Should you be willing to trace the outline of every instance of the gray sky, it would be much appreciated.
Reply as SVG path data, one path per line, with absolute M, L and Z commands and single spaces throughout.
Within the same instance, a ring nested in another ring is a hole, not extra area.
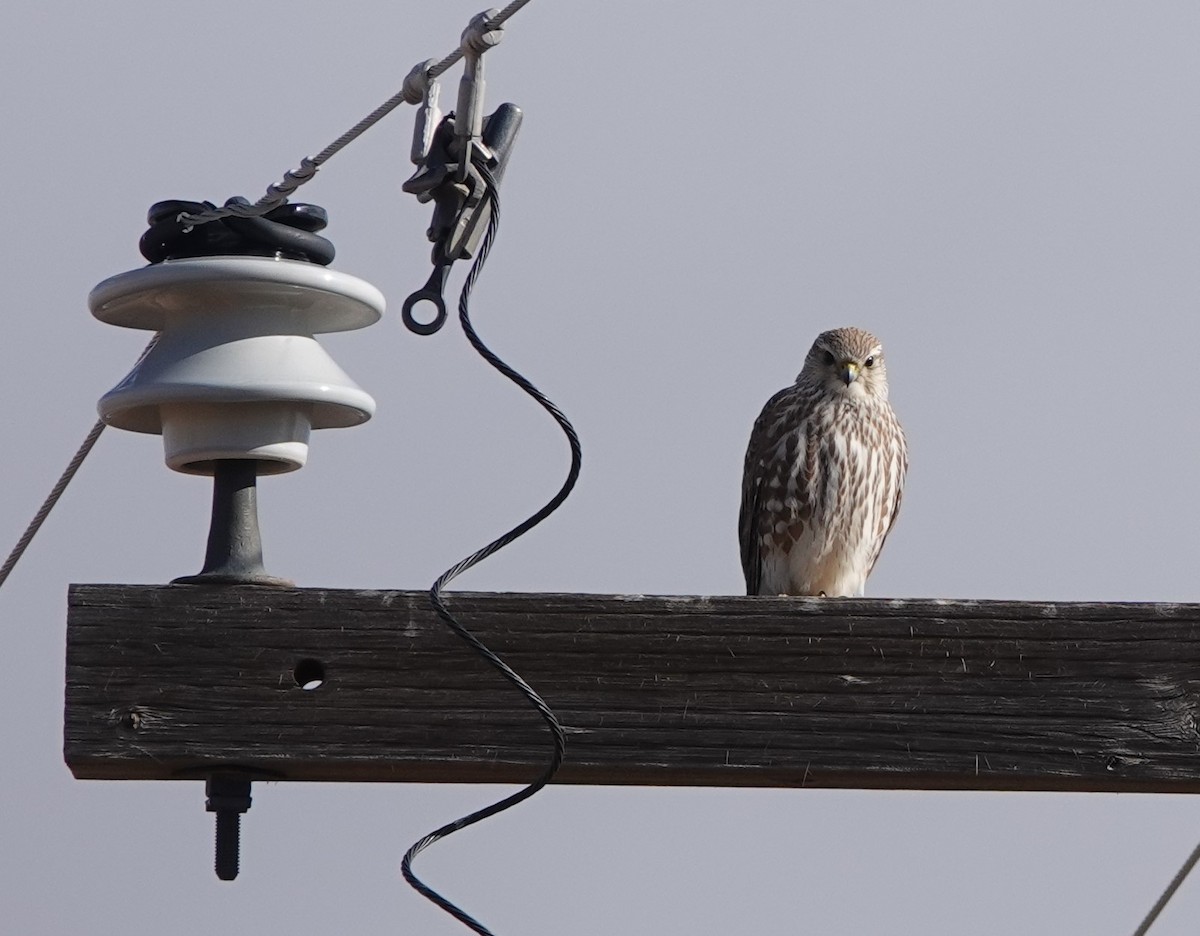
M 793 378 L 815 333 L 832 325 L 861 324 L 884 338 L 893 397 L 913 454 L 904 508 L 868 595 L 1196 601 L 1199 439 L 1194 350 L 1200 342 L 1200 93 L 1196 65 L 1200 9 L 1194 2 L 674 2 L 534 0 L 489 59 L 489 103 L 518 102 L 527 118 L 503 191 L 505 223 L 473 308 L 480 332 L 576 420 L 586 462 L 578 494 L 545 526 L 460 581 L 467 589 L 705 594 L 741 590 L 735 533 L 741 454 L 763 400 Z M 125 373 L 148 337 L 93 321 L 84 302 L 95 282 L 134 267 L 146 208 L 158 199 L 251 197 L 391 95 L 413 63 L 449 52 L 476 6 L 460 3 L 47 2 L 0 7 L 6 307 L 0 362 L 5 438 L 0 551 L 7 552 L 94 418 L 94 401 Z M 502 934 L 1129 934 L 1200 835 L 1200 802 L 1183 796 L 557 788 L 422 855 L 421 874 Z M 0 596 L 4 659 L 0 684 L 0 906 L 10 933 L 320 932 L 456 934 L 466 931 L 398 880 L 399 857 L 414 838 L 504 792 L 488 787 L 256 785 L 237 883 L 219 884 L 211 872 L 211 824 L 200 783 L 74 782 L 61 760 L 61 704 L 67 583 L 159 583 L 200 568 L 210 494 L 207 482 L 166 470 L 159 438 L 109 431 Z M 545 416 L 474 357 L 456 328 L 422 340 L 398 325 L 399 302 L 427 277 L 426 209 L 404 194 L 412 111 L 402 110 L 330 162 L 301 195 L 329 210 L 339 269 L 374 282 L 392 305 L 384 323 L 325 341 L 341 365 L 378 400 L 378 417 L 361 429 L 316 434 L 308 468 L 260 486 L 268 568 L 305 586 L 423 588 L 445 567 L 530 512 L 556 488 L 567 465 L 566 448 Z M 1195 933 L 1200 879 L 1189 882 L 1152 933 Z

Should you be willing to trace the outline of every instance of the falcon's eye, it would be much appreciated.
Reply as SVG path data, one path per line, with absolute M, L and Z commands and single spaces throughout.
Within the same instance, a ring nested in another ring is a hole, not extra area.
M 833 354 L 828 351 L 823 352 L 823 357 L 824 363 L 828 366 L 833 366 L 835 363 L 835 358 Z
M 874 366 L 875 360 L 874 356 L 869 356 L 865 359 L 864 363 L 866 367 L 870 368 Z

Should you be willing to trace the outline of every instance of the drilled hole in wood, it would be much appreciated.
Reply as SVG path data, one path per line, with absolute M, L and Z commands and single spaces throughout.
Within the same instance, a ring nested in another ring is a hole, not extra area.
M 297 686 L 306 691 L 311 691 L 320 687 L 325 682 L 325 667 L 319 660 L 309 658 L 299 660 L 294 669 L 293 675 Z

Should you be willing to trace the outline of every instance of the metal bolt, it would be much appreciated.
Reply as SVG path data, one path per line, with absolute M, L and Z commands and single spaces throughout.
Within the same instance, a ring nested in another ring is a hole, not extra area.
M 219 880 L 228 881 L 236 879 L 239 871 L 240 827 L 240 816 L 251 807 L 251 780 L 244 775 L 229 773 L 210 774 L 206 782 L 206 810 L 216 814 L 215 871 Z

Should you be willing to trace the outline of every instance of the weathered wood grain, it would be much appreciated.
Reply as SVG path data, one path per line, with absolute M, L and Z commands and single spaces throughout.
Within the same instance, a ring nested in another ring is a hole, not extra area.
M 1200 792 L 1200 606 L 1180 605 L 455 593 L 449 600 L 463 622 L 528 679 L 568 725 L 570 744 L 559 782 L 599 784 L 1155 791 Z M 68 618 L 65 738 L 66 762 L 79 778 L 150 779 L 193 777 L 219 765 L 236 765 L 298 780 L 519 782 L 536 776 L 550 748 L 545 729 L 529 704 L 434 618 L 424 592 L 73 585 Z M 319 660 L 326 679 L 316 690 L 301 689 L 294 675 L 301 660 Z

